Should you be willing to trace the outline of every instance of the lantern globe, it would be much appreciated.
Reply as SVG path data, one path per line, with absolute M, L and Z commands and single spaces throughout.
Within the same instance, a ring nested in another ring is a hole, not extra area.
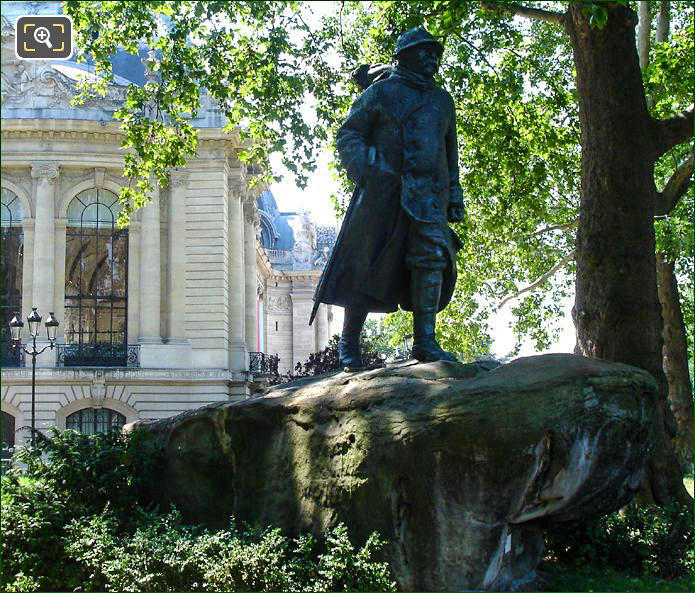
M 35 307 L 33 307 L 31 312 L 27 319 L 28 322 L 30 335 L 37 338 L 42 318 Z
M 50 312 L 45 324 L 47 330 L 47 334 L 49 341 L 53 342 L 56 338 L 57 328 L 59 326 L 59 322 L 55 316 L 54 317 L 54 312 Z
M 9 323 L 11 332 L 11 337 L 12 341 L 19 341 L 21 336 L 21 329 L 23 328 L 24 324 L 18 314 L 16 313 Z

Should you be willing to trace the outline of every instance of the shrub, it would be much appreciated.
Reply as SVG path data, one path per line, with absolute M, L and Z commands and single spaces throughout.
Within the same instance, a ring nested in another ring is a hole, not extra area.
M 35 449 L 20 448 L 15 457 L 27 467 L 23 474 L 44 482 L 51 487 L 75 516 L 99 513 L 108 505 L 117 516 L 127 521 L 134 506 L 142 502 L 147 472 L 151 466 L 159 461 L 158 451 L 148 444 L 145 433 L 137 431 L 130 433 L 117 432 L 106 434 L 85 435 L 71 430 L 60 432 L 54 426 L 47 437 L 38 432 Z
M 387 565 L 371 560 L 382 544 L 374 534 L 360 550 L 355 550 L 348 538 L 346 529 L 342 524 L 327 534 L 327 553 L 316 555 L 317 542 L 312 536 L 304 536 L 292 541 L 282 535 L 279 529 L 248 529 L 239 532 L 232 524 L 229 529 L 213 532 L 203 528 L 183 525 L 180 514 L 174 511 L 166 515 L 148 513 L 133 535 L 117 535 L 115 522 L 106 515 L 88 518 L 70 527 L 69 555 L 84 566 L 90 576 L 85 584 L 88 590 L 133 591 L 395 591 L 395 583 L 390 579 Z
M 639 507 L 630 505 L 618 512 L 570 528 L 562 527 L 549 531 L 546 536 L 546 550 L 548 555 L 564 563 L 578 563 L 596 566 L 608 566 L 618 569 L 649 574 L 663 578 L 673 578 L 693 571 L 693 525 L 688 509 L 680 505 L 675 504 L 662 507 L 653 506 Z
M 3 476 L 2 481 L 2 512 L 0 520 L 2 538 L 1 545 L 3 576 L 2 580 L 3 590 L 11 591 L 56 590 L 72 590 L 81 583 L 82 576 L 65 554 L 63 540 L 65 526 L 72 516 L 64 501 L 44 479 L 19 479 L 15 476 Z
M 276 529 L 238 529 L 233 525 L 227 530 L 211 531 L 199 526 L 185 525 L 176 510 L 165 515 L 145 506 L 141 495 L 147 468 L 158 457 L 141 435 L 81 435 L 72 431 L 53 432 L 50 438 L 40 437 L 36 450 L 22 450 L 18 456 L 27 469 L 14 469 L 2 478 L 2 591 L 289 591 L 396 590 L 386 564 L 371 559 L 384 543 L 373 534 L 359 551 L 349 541 L 346 528 L 341 525 L 328 533 L 322 545 L 309 535 L 291 541 Z
M 27 468 L 10 470 L 2 479 L 1 553 L 3 566 L 2 585 L 9 590 L 72 590 L 80 585 L 85 576 L 80 567 L 65 554 L 65 529 L 70 522 L 88 515 L 99 514 L 108 508 L 124 530 L 135 518 L 134 510 L 139 506 L 145 468 L 156 455 L 148 449 L 139 434 L 101 434 L 89 436 L 70 431 L 60 432 L 53 428 L 49 437 L 37 433 L 36 448 L 19 448 L 14 457 Z
M 270 385 L 280 384 L 306 377 L 316 376 L 333 371 L 338 370 L 339 366 L 338 346 L 340 337 L 335 334 L 323 350 L 310 354 L 306 362 L 297 364 L 293 371 L 269 380 Z M 379 354 L 374 346 L 373 339 L 362 333 L 361 341 L 362 360 L 366 367 L 377 367 L 384 365 L 384 360 Z

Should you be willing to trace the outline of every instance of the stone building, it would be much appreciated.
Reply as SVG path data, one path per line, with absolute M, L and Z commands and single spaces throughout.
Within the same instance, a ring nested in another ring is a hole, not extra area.
M 241 143 L 238 132 L 224 133 L 225 117 L 206 94 L 194 125 L 199 133 L 198 154 L 185 168 L 171 172 L 168 186 L 153 190 L 151 203 L 133 216 L 130 226 L 121 230 L 115 223 L 119 211 L 118 192 L 124 184 L 122 133 L 112 114 L 122 102 L 129 84 L 143 84 L 150 75 L 146 67 L 147 47 L 137 57 L 121 51 L 114 59 L 115 82 L 104 96 L 77 107 L 69 103 L 88 67 L 71 61 L 19 61 L 15 56 L 14 18 L 21 14 L 51 14 L 61 7 L 51 2 L 2 2 L 2 389 L 3 441 L 12 446 L 15 432 L 31 422 L 31 361 L 10 348 L 8 321 L 17 312 L 25 321 L 33 306 L 46 318 L 53 311 L 59 320 L 57 346 L 36 358 L 36 423 L 38 429 L 72 427 L 85 432 L 105 430 L 136 419 L 165 417 L 214 402 L 247 397 L 276 354 L 283 372 L 328 343 L 331 311 L 323 304 L 313 327 L 308 325 L 313 292 L 336 230 L 316 227 L 304 213 L 279 213 L 272 193 L 263 187 L 250 188 L 248 180 L 255 171 L 237 159 Z

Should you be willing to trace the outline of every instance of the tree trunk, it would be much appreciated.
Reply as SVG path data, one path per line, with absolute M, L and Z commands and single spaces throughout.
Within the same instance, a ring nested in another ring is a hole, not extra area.
M 653 177 L 656 150 L 651 119 L 648 114 L 635 40 L 636 15 L 633 11 L 613 3 L 604 4 L 609 18 L 603 29 L 591 28 L 580 3 L 571 3 L 565 23 L 573 46 L 581 128 L 582 162 L 579 221 L 576 250 L 576 295 L 574 313 L 578 349 L 583 355 L 626 363 L 645 369 L 655 377 L 659 388 L 658 420 L 654 432 L 654 447 L 648 464 L 642 497 L 663 505 L 676 499 L 684 503 L 691 500 L 683 485 L 681 472 L 665 424 L 670 412 L 667 401 L 668 388 L 662 365 L 662 322 L 657 290 L 653 217 L 657 194 Z
M 662 0 L 660 3 L 659 18 L 657 26 L 656 39 L 657 44 L 665 42 L 668 38 L 670 30 L 670 5 L 669 0 Z
M 657 254 L 657 278 L 659 299 L 661 303 L 664 324 L 663 331 L 663 366 L 668 384 L 668 398 L 676 423 L 676 435 L 674 439 L 675 451 L 684 473 L 693 472 L 693 442 L 695 438 L 693 422 L 693 399 L 692 386 L 689 375 L 687 345 L 685 326 L 680 304 L 679 293 L 674 267 L 674 262 L 669 260 L 664 254 Z
M 642 71 L 647 68 L 649 61 L 649 55 L 651 35 L 651 18 L 650 3 L 645 0 L 640 0 L 638 4 L 639 9 L 638 48 L 639 61 Z

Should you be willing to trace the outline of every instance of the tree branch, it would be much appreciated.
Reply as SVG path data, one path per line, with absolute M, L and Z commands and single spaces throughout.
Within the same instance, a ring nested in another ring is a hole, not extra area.
M 693 137 L 693 127 L 695 122 L 694 113 L 694 107 L 692 103 L 686 110 L 674 117 L 664 120 L 653 120 L 656 128 L 655 141 L 656 159 L 675 146 Z
M 523 236 L 524 239 L 529 238 L 549 232 L 556 230 L 564 230 L 569 229 L 577 225 L 579 219 L 577 218 L 567 223 L 559 225 L 548 226 Z
M 655 210 L 655 216 L 665 216 L 671 213 L 682 196 L 686 193 L 692 182 L 692 175 L 694 168 L 694 159 L 692 151 L 688 158 L 676 170 L 672 175 L 662 191 L 658 195 L 658 201 Z
M 556 265 L 530 285 L 521 289 L 514 294 L 506 297 L 497 305 L 497 309 L 501 309 L 506 303 L 522 295 L 523 294 L 531 291 L 538 287 L 551 277 L 575 257 L 575 251 L 572 251 L 560 260 Z
M 481 2 L 481 7 L 489 11 L 515 15 L 556 24 L 564 25 L 565 13 L 549 11 L 528 7 L 513 3 Z

